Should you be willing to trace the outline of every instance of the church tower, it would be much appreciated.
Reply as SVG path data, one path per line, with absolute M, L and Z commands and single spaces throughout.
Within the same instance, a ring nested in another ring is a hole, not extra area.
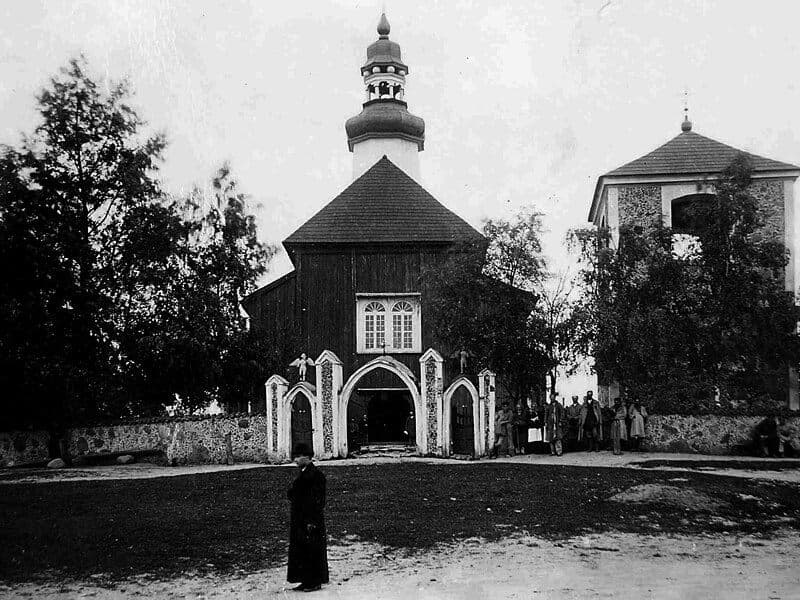
M 360 68 L 365 87 L 365 100 L 362 113 L 347 120 L 345 125 L 349 149 L 353 154 L 353 180 L 357 179 L 385 155 L 396 165 L 415 180 L 420 182 L 419 154 L 424 148 L 425 120 L 410 113 L 404 99 L 408 67 L 403 63 L 399 44 L 389 40 L 390 26 L 385 14 L 382 14 L 377 29 L 379 39 L 367 47 L 367 62 Z

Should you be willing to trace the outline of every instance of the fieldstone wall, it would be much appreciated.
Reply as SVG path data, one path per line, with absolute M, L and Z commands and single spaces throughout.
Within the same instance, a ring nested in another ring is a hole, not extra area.
M 621 185 L 619 189 L 618 202 L 620 227 L 646 226 L 654 226 L 660 224 L 662 219 L 661 198 L 661 185 Z
M 757 212 L 763 223 L 761 230 L 767 238 L 783 242 L 785 229 L 784 218 L 784 193 L 782 180 L 753 180 L 750 185 L 749 191 L 757 201 Z
M 682 453 L 692 453 L 722 455 L 752 452 L 753 434 L 754 428 L 764 417 L 736 416 L 732 417 L 712 415 L 696 416 L 668 415 L 651 415 L 647 421 L 647 432 L 646 447 L 647 451 Z M 800 416 L 787 420 L 786 426 L 791 435 L 793 448 L 800 450 Z
M 161 450 L 170 465 L 226 463 L 228 456 L 228 436 L 230 440 L 231 459 L 241 462 L 267 462 L 267 430 L 269 424 L 265 415 L 226 415 L 200 418 L 166 419 L 160 422 L 123 424 L 111 426 L 75 428 L 69 432 L 68 449 L 74 458 L 88 454 L 120 453 L 141 450 Z M 753 428 L 763 417 L 652 415 L 647 420 L 646 450 L 656 452 L 712 454 L 719 455 L 752 452 Z M 0 467 L 46 460 L 48 456 L 48 433 L 43 431 L 0 432 Z M 794 448 L 800 451 L 800 417 L 794 417 L 785 422 Z M 428 429 L 429 443 L 438 444 L 437 427 Z M 431 388 L 426 398 L 435 397 L 435 390 Z
M 49 454 L 48 449 L 49 435 L 46 431 L 32 430 L 34 431 L 10 432 L 0 432 L 0 467 L 47 460 Z
M 68 431 L 68 450 L 73 458 L 90 455 L 152 450 L 164 452 L 167 463 L 172 465 L 225 463 L 229 459 L 241 462 L 267 462 L 267 433 L 268 423 L 265 415 L 219 415 L 204 417 L 170 418 L 152 422 L 135 422 L 106 426 L 98 426 L 74 428 Z M 0 467 L 46 460 L 48 456 L 48 433 L 40 431 L 0 433 Z
M 230 435 L 231 458 L 236 461 L 246 461 L 265 462 L 267 454 L 267 421 L 265 415 L 227 415 L 195 419 L 176 419 L 158 423 L 129 424 L 106 427 L 77 428 L 70 431 L 69 448 L 72 456 L 80 456 L 90 453 L 111 453 L 138 450 L 162 450 L 169 465 L 226 463 L 228 457 L 228 445 L 226 439 Z

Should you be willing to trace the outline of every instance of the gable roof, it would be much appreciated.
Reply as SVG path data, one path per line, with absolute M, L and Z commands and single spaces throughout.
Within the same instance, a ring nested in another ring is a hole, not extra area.
M 741 151 L 735 148 L 689 130 L 683 132 L 648 154 L 643 156 L 605 174 L 605 177 L 640 175 L 696 174 L 721 173 Z M 797 166 L 744 152 L 749 157 L 756 172 L 798 170 Z
M 448 243 L 483 240 L 483 236 L 465 221 L 440 203 L 418 183 L 384 156 L 335 198 L 283 241 L 284 245 L 320 243 L 330 244 L 347 243 L 375 243 L 430 242 Z

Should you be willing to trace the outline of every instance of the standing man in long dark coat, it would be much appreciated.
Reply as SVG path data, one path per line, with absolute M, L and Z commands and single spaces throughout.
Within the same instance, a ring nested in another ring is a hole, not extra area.
M 293 590 L 308 592 L 318 590 L 329 581 L 326 532 L 324 517 L 324 508 L 326 496 L 326 477 L 312 462 L 313 450 L 306 444 L 297 444 L 294 450 L 295 462 L 300 469 L 300 473 L 292 483 L 288 491 L 288 497 L 291 503 L 290 519 L 289 552 L 287 580 L 292 583 L 300 582 Z
M 558 402 L 556 393 L 551 393 L 550 398 L 550 402 L 546 409 L 546 424 L 545 428 L 546 436 L 546 440 L 550 445 L 550 451 L 551 455 L 562 456 L 563 449 L 562 444 L 562 440 L 564 436 L 564 407 Z

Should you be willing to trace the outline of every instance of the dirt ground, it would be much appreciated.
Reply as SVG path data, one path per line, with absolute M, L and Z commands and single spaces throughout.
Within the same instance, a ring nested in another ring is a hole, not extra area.
M 497 543 L 474 538 L 415 553 L 364 542 L 354 536 L 329 546 L 331 583 L 312 596 L 317 598 L 380 599 L 609 598 L 665 598 L 669 599 L 752 598 L 779 599 L 800 598 L 800 572 L 796 567 L 800 538 L 794 530 L 785 529 L 769 537 L 739 534 L 655 535 L 611 533 L 593 534 L 556 542 L 515 533 Z M 241 572 L 228 577 L 186 575 L 167 581 L 155 581 L 141 576 L 104 587 L 102 577 L 69 583 L 0 585 L 0 598 L 243 598 L 298 597 L 284 580 L 285 567 L 255 572 Z M 256 467 L 251 465 L 168 468 L 145 465 L 131 465 L 62 471 L 65 477 L 38 479 L 34 475 L 21 481 L 55 482 L 67 479 L 144 478 Z M 611 499 L 616 502 L 635 503 L 653 500 L 678 506 L 685 504 L 714 506 L 716 499 L 700 494 L 691 498 L 677 486 L 648 484 L 631 487 Z M 580 453 L 559 458 L 526 456 L 504 459 L 512 462 L 637 468 L 636 462 L 665 456 L 652 454 L 614 456 Z M 702 470 L 728 475 L 800 482 L 800 468 L 786 471 Z M 668 468 L 676 473 L 673 482 L 687 481 L 680 477 L 681 466 Z M 331 461 L 325 467 L 349 464 L 353 461 Z M 369 462 L 394 462 L 398 459 L 368 459 Z M 681 457 L 669 455 L 671 461 Z
M 392 599 L 445 599 L 486 600 L 498 598 L 571 599 L 585 598 L 668 599 L 753 598 L 787 599 L 800 597 L 800 574 L 795 566 L 800 543 L 797 536 L 788 532 L 769 540 L 752 537 L 705 536 L 699 537 L 666 537 L 625 534 L 587 536 L 556 544 L 541 539 L 520 536 L 489 545 L 475 538 L 418 556 L 403 555 L 357 541 L 329 548 L 332 582 L 311 597 L 355 600 Z M 244 599 L 298 597 L 284 581 L 285 569 L 279 568 L 224 579 L 185 577 L 167 582 L 150 582 L 139 577 L 109 589 L 87 583 L 56 586 L 27 585 L 0 589 L 2 598 L 87 598 L 106 599 L 129 598 L 239 598 Z

